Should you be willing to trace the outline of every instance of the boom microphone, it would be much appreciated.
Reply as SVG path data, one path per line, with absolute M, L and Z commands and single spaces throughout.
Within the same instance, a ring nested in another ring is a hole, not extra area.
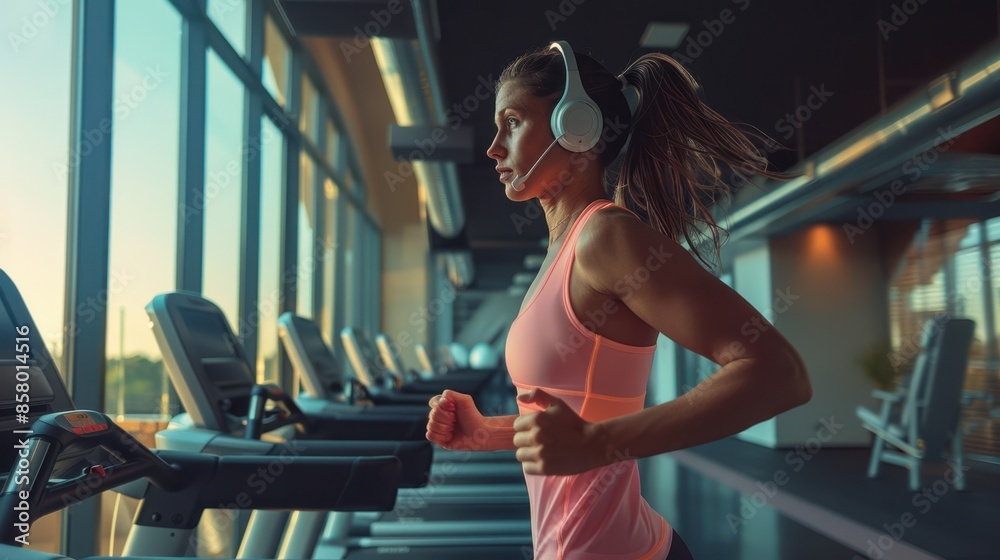
M 551 150 L 564 135 L 555 139 L 543 153 L 536 162 L 523 177 L 519 176 L 514 179 L 511 185 L 514 190 L 520 192 L 522 189 L 524 183 L 541 161 Z

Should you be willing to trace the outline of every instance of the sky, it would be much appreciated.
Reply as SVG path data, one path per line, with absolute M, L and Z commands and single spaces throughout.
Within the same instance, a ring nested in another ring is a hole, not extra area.
M 114 117 L 111 132 L 112 158 L 112 191 L 108 301 L 108 358 L 139 353 L 159 356 L 143 307 L 157 294 L 175 289 L 176 226 L 183 215 L 177 205 L 182 19 L 167 0 L 118 1 L 115 14 Z M 0 27 L 5 41 L 0 47 L 0 73 L 19 77 L 0 88 L 0 119 L 7 134 L 0 135 L 0 267 L 12 277 L 28 304 L 47 346 L 60 354 L 64 306 L 68 180 L 67 168 L 74 160 L 69 148 L 72 12 L 70 3 L 57 0 L 51 13 L 37 0 L 0 1 Z M 243 86 L 213 52 L 208 52 L 205 208 L 204 291 L 234 321 L 236 312 L 243 145 Z M 243 0 L 212 0 L 208 13 L 242 54 Z M 264 146 L 264 160 L 265 205 L 281 200 L 269 186 L 280 185 L 281 137 Z M 271 221 L 272 233 L 262 233 L 262 251 L 274 255 L 278 250 L 277 226 Z M 108 141 L 105 135 L 95 130 L 90 138 L 96 143 Z M 268 85 L 274 90 L 274 77 L 266 71 Z

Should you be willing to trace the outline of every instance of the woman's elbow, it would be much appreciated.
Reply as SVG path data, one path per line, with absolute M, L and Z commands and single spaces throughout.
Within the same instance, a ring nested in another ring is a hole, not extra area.
M 794 408 L 806 404 L 812 399 L 813 391 L 808 371 L 798 354 L 793 352 L 794 357 L 791 361 L 791 365 L 787 367 L 788 374 L 788 380 L 786 382 L 790 388 L 792 406 L 789 408 Z
M 806 404 L 811 400 L 813 391 L 807 370 L 799 358 L 795 356 L 790 359 L 770 360 L 770 366 L 766 368 L 770 375 L 773 394 L 779 396 L 771 401 L 777 408 L 776 415 L 781 413 Z

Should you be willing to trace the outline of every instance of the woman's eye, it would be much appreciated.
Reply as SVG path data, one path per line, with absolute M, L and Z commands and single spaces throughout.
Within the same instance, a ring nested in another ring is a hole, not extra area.
M 518 121 L 517 120 L 516 118 L 512 117 L 508 117 L 507 121 L 508 125 L 512 127 L 516 125 Z

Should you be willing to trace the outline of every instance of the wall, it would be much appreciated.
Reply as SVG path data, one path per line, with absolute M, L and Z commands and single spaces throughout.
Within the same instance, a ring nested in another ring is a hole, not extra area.
M 797 297 L 784 312 L 776 313 L 774 324 L 799 352 L 808 367 L 813 388 L 813 397 L 810 402 L 780 416 L 777 425 L 777 445 L 791 446 L 817 436 L 823 419 L 844 425 L 826 446 L 869 446 L 869 433 L 861 427 L 854 411 L 859 404 L 873 404 L 870 394 L 872 387 L 854 361 L 856 356 L 875 340 L 888 336 L 886 283 L 879 246 L 878 231 L 874 227 L 850 243 L 838 224 L 818 224 L 793 234 L 772 238 L 770 242 L 772 287 Z
M 426 344 L 430 330 L 435 324 L 420 313 L 428 310 L 428 294 L 429 290 L 427 268 L 428 241 L 425 226 L 419 223 L 401 227 L 384 233 L 383 248 L 382 330 L 392 340 L 398 343 L 401 357 L 411 367 L 416 368 L 417 362 L 413 347 L 417 342 Z

